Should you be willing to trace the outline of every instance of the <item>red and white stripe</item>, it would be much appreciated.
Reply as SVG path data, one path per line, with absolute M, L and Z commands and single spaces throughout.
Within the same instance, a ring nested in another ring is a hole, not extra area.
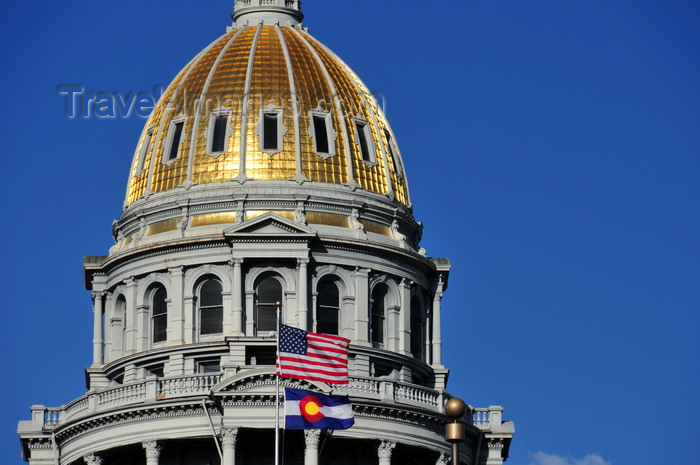
M 301 355 L 285 352 L 280 352 L 277 365 L 278 375 L 292 378 L 324 382 L 332 384 L 348 384 L 348 347 L 350 340 L 337 336 L 307 332 L 307 355 Z

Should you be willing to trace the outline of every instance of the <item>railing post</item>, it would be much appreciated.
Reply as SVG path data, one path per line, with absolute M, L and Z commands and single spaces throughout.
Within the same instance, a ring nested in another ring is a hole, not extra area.
M 30 406 L 32 426 L 39 430 L 43 428 L 45 423 L 45 417 L 47 409 L 44 405 L 34 405 Z
M 492 429 L 501 425 L 502 423 L 502 417 L 503 407 L 499 406 L 495 406 L 491 405 L 493 406 L 489 406 L 489 425 Z

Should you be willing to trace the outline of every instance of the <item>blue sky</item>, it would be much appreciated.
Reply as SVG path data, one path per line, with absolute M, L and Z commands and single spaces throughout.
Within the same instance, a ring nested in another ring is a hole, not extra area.
M 304 11 L 310 32 L 344 58 L 373 91 L 384 96 L 387 114 L 404 157 L 416 218 L 425 224 L 423 245 L 431 256 L 449 256 L 454 263 L 444 307 L 444 363 L 452 369 L 448 390 L 473 406 L 504 405 L 504 416 L 517 425 L 509 465 L 610 465 L 684 463 L 700 454 L 696 432 L 700 426 L 700 242 L 700 3 L 695 1 L 559 0 L 492 0 L 449 2 L 355 0 L 351 2 L 305 0 Z M 232 1 L 15 2 L 6 4 L 0 21 L 3 99 L 3 222 L 0 238 L 4 324 L 2 328 L 3 384 L 7 402 L 0 438 L 5 465 L 21 465 L 15 422 L 29 418 L 29 405 L 59 406 L 85 393 L 83 369 L 91 363 L 91 302 L 82 284 L 82 255 L 104 255 L 112 244 L 110 223 L 120 215 L 128 169 L 144 119 L 68 119 L 57 85 L 77 84 L 91 91 L 140 92 L 166 85 L 191 57 L 225 31 Z

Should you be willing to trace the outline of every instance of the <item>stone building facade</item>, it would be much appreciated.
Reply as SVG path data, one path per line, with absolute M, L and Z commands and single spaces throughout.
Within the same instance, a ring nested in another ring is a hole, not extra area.
M 283 432 L 283 463 L 343 465 L 449 463 L 450 446 L 444 438 L 447 371 L 441 360 L 441 298 L 448 285 L 450 259 L 428 257 L 419 244 L 423 226 L 414 219 L 401 154 L 385 115 L 363 83 L 343 61 L 306 31 L 298 0 L 236 0 L 232 26 L 188 63 L 167 89 L 145 125 L 130 169 L 123 215 L 113 226 L 115 244 L 106 256 L 85 257 L 85 287 L 92 292 L 94 320 L 93 363 L 87 370 L 88 393 L 56 409 L 33 405 L 31 420 L 18 424 L 24 458 L 31 465 L 167 465 L 252 465 L 273 463 L 275 383 L 276 302 L 280 302 L 282 323 L 311 331 L 341 335 L 351 340 L 347 386 L 283 379 L 282 385 L 350 396 L 357 424 L 345 431 L 291 430 Z M 497 465 L 506 459 L 514 428 L 501 418 L 502 407 L 468 408 L 461 463 Z

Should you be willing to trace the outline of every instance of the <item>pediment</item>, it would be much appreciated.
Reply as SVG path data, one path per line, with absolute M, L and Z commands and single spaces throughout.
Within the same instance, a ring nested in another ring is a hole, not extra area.
M 212 394 L 236 394 L 246 396 L 259 396 L 274 395 L 276 391 L 276 380 L 274 368 L 262 368 L 260 369 L 247 369 L 235 375 L 222 380 L 212 388 Z M 284 378 L 280 378 L 280 388 L 289 387 L 300 389 L 309 389 L 329 394 L 332 388 L 326 383 Z
M 316 231 L 304 225 L 295 222 L 279 215 L 273 212 L 268 212 L 256 218 L 235 225 L 223 231 L 224 235 L 231 238 L 240 237 L 277 237 L 286 236 L 290 238 L 295 237 L 306 237 L 310 238 L 316 236 Z

